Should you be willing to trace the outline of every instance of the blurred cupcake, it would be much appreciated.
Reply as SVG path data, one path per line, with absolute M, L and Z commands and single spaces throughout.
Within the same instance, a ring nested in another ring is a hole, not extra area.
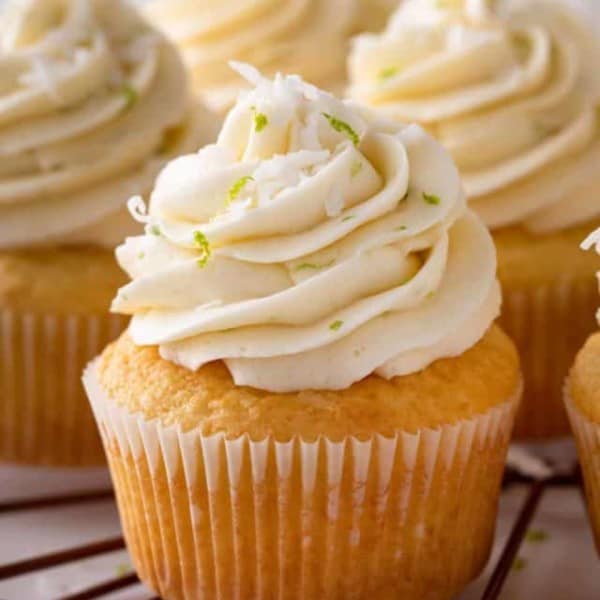
M 485 226 L 466 208 L 458 174 L 448 154 L 419 127 L 382 123 L 293 76 L 266 80 L 249 66 L 237 66 L 257 88 L 242 96 L 226 120 L 216 145 L 173 161 L 158 178 L 147 217 L 138 201 L 131 202 L 137 218 L 147 221 L 146 236 L 129 238 L 116 254 L 133 281 L 119 291 L 112 309 L 133 316 L 129 330 L 89 367 L 84 378 L 107 452 L 129 547 L 141 578 L 164 598 L 271 597 L 449 599 L 477 575 L 486 561 L 493 533 L 500 482 L 520 385 L 517 352 L 507 336 L 492 324 L 501 307 L 494 246 Z
M 298 73 L 312 83 L 333 91 L 341 91 L 345 85 L 347 45 L 350 34 L 356 31 L 359 0 L 150 0 L 147 13 L 157 27 L 163 28 L 180 47 L 191 71 L 196 90 L 214 110 L 224 114 L 233 104 L 240 90 L 247 87 L 242 79 L 228 68 L 229 59 L 254 63 L 267 73 L 286 72 Z
M 596 544 L 600 552 L 600 358 L 600 331 L 591 335 L 577 356 L 565 388 L 565 401 L 577 445 L 585 486 L 586 495 L 588 502 L 588 510 L 595 534 Z M 584 241 L 583 248 L 587 250 L 595 246 L 597 252 L 600 253 L 600 229 Z M 600 310 L 596 315 L 600 323 Z
M 149 192 L 155 177 L 168 158 L 197 146 L 209 128 L 206 114 L 192 109 L 183 67 L 175 49 L 149 27 L 137 13 L 121 0 L 12 0 L 0 15 L 0 424 L 0 460 L 62 465 L 101 463 L 102 449 L 78 374 L 89 359 L 123 330 L 125 319 L 107 313 L 114 290 L 124 281 L 111 251 L 123 235 L 134 232 L 124 204 L 131 194 Z
M 350 59 L 351 95 L 396 120 L 420 121 L 451 153 L 461 171 L 470 205 L 492 229 L 498 251 L 499 273 L 505 300 L 501 322 L 521 352 L 525 381 L 525 398 L 517 423 L 517 434 L 526 437 L 565 435 L 569 429 L 561 398 L 562 383 L 575 354 L 594 327 L 592 316 L 596 293 L 591 280 L 595 261 L 577 250 L 579 242 L 600 218 L 600 205 L 595 197 L 600 193 L 600 139 L 597 114 L 600 53 L 595 35 L 581 14 L 558 1 L 490 2 L 486 0 L 404 3 L 382 35 L 365 35 L 356 39 Z

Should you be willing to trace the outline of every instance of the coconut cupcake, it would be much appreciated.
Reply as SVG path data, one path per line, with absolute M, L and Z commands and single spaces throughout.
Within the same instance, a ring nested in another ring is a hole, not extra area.
M 0 17 L 0 347 L 0 460 L 65 465 L 102 462 L 102 449 L 78 374 L 88 360 L 123 330 L 125 318 L 107 314 L 115 288 L 125 283 L 111 253 L 121 236 L 135 232 L 125 206 L 131 194 L 149 192 L 154 179 L 168 158 L 197 146 L 211 128 L 203 111 L 195 108 L 187 91 L 185 73 L 176 51 L 131 8 L 120 0 L 9 1 Z
M 341 91 L 345 85 L 347 45 L 350 34 L 356 31 L 359 0 L 240 0 L 152 0 L 148 7 L 148 15 L 155 24 L 165 30 L 180 47 L 191 71 L 196 90 L 213 110 L 224 113 L 233 105 L 240 90 L 246 87 L 245 82 L 227 67 L 230 59 L 254 63 L 267 73 L 286 72 L 298 73 L 312 83 L 333 91 Z
M 599 461 L 600 445 L 600 331 L 590 336 L 577 356 L 565 388 L 565 398 L 567 410 L 576 441 L 584 480 L 590 518 L 593 526 L 597 546 L 600 551 L 600 465 Z M 600 255 L 600 229 L 586 239 L 582 246 L 586 251 L 594 247 Z M 596 315 L 600 324 L 600 310 Z
M 136 217 L 146 221 L 146 235 L 130 238 L 117 251 L 119 262 L 134 280 L 119 291 L 112 309 L 133 316 L 130 329 L 89 367 L 84 379 L 106 448 L 129 548 L 140 577 L 164 598 L 272 598 L 286 594 L 308 598 L 451 598 L 478 574 L 488 557 L 503 466 L 520 387 L 517 350 L 493 322 L 501 307 L 494 246 L 486 227 L 466 207 L 458 173 L 446 152 L 418 126 L 403 127 L 377 120 L 294 76 L 266 80 L 250 67 L 237 65 L 256 89 L 242 96 L 227 118 L 216 144 L 172 162 L 158 178 L 147 216 L 137 200 L 131 202 Z
M 505 300 L 501 323 L 515 341 L 521 353 L 525 378 L 525 398 L 517 423 L 517 434 L 524 437 L 565 435 L 569 430 L 561 399 L 562 382 L 577 350 L 594 327 L 592 316 L 596 293 L 591 281 L 595 261 L 577 250 L 579 242 L 600 218 L 600 206 L 595 198 L 600 191 L 600 138 L 597 119 L 599 50 L 595 34 L 580 13 L 560 2 L 530 0 L 519 2 L 477 0 L 459 2 L 408 2 L 399 8 L 383 34 L 357 37 L 349 62 L 352 96 L 374 106 L 394 120 L 420 122 L 449 149 L 461 172 L 470 205 L 493 230 Z

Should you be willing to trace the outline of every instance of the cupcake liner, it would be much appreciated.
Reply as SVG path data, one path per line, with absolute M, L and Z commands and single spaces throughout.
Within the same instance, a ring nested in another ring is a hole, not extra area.
M 99 384 L 94 363 L 84 373 L 84 384 L 97 419 L 109 461 L 127 543 L 140 578 L 166 599 L 299 598 L 359 598 L 450 599 L 480 572 L 487 559 L 493 535 L 501 479 L 519 392 L 505 403 L 476 418 L 439 428 L 397 432 L 392 438 L 376 434 L 366 440 L 357 438 L 304 440 L 297 437 L 284 441 L 269 437 L 256 441 L 246 436 L 228 440 L 223 434 L 204 436 L 198 428 L 187 432 L 129 412 L 108 397 Z
M 591 276 L 588 281 L 563 280 L 547 286 L 529 290 L 512 290 L 503 285 L 504 300 L 500 324 L 517 346 L 520 354 L 525 386 L 523 399 L 515 422 L 515 437 L 521 439 L 558 437 L 571 435 L 562 397 L 563 383 L 573 363 L 576 354 L 583 345 L 589 334 L 597 329 L 595 318 L 598 299 L 597 283 Z
M 103 464 L 105 460 L 97 429 L 80 381 L 80 375 L 87 362 L 124 329 L 126 321 L 123 317 L 109 314 L 85 315 L 68 315 L 23 313 L 3 309 L 0 313 L 0 461 L 56 466 L 71 466 Z
M 569 381 L 567 380 L 564 393 L 565 404 L 569 419 L 575 439 L 582 472 L 589 516 L 591 521 L 597 549 L 600 553 L 600 424 L 593 422 L 576 407 L 570 395 L 569 388 Z

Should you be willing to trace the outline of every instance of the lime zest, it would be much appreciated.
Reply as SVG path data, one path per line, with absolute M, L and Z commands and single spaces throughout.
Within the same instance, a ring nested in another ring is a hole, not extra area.
M 425 192 L 422 193 L 423 200 L 427 203 L 431 205 L 439 205 L 441 201 L 439 197 L 439 196 L 433 194 L 429 194 Z
M 330 114 L 326 113 L 321 113 L 329 122 L 331 126 L 334 130 L 347 136 L 352 142 L 356 146 L 358 146 L 360 142 L 360 138 L 358 134 L 347 122 L 343 121 L 336 117 Z
M 149 230 L 152 235 L 159 236 L 161 235 L 161 231 L 159 225 L 155 224 L 154 224 L 150 226 Z
M 329 329 L 333 331 L 337 331 L 343 326 L 344 322 L 340 320 L 337 320 L 330 324 Z
M 246 175 L 237 180 L 230 188 L 228 192 L 228 195 L 226 204 L 227 206 L 237 199 L 239 195 L 243 189 L 249 181 L 254 181 L 253 177 L 249 175 Z
M 120 92 L 125 101 L 125 109 L 127 110 L 133 107 L 137 102 L 139 98 L 138 91 L 133 87 L 131 83 L 127 82 L 121 88 Z
M 195 244 L 200 253 L 200 256 L 197 261 L 198 265 L 202 268 L 206 266 L 211 256 L 211 251 L 210 244 L 204 233 L 197 230 L 193 232 L 194 245 Z
M 512 568 L 513 571 L 518 572 L 523 571 L 527 565 L 527 562 L 525 558 L 521 557 L 517 557 L 513 563 Z
M 405 231 L 407 230 L 407 226 L 405 225 L 401 225 L 395 228 L 394 227 L 394 231 Z
M 388 67 L 380 70 L 378 74 L 378 78 L 380 81 L 384 81 L 396 75 L 399 71 L 398 67 Z
M 342 219 L 342 222 L 345 222 L 356 218 L 356 215 L 348 215 Z
M 295 268 L 295 271 L 308 270 L 318 270 L 323 269 L 329 267 L 334 264 L 335 260 L 328 261 L 330 262 L 320 264 L 314 263 L 310 263 L 306 262 L 299 265 Z
M 265 129 L 269 122 L 268 118 L 266 114 L 261 112 L 257 112 L 256 107 L 252 105 L 251 109 L 254 113 L 254 128 L 257 133 L 259 133 Z
M 538 543 L 542 543 L 548 540 L 550 536 L 546 531 L 538 529 L 530 529 L 526 534 L 525 538 L 527 542 L 535 544 Z
M 359 160 L 357 160 L 351 167 L 351 172 L 350 170 L 351 176 L 352 178 L 356 177 L 359 174 L 363 167 L 363 162 Z

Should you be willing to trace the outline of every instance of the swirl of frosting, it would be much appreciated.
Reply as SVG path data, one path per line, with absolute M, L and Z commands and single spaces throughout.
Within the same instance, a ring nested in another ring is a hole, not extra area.
M 482 222 L 467 209 L 457 169 L 444 149 L 418 126 L 402 127 L 383 121 L 292 76 L 267 80 L 246 64 L 236 66 L 257 87 L 242 97 L 228 115 L 216 144 L 170 163 L 158 178 L 147 217 L 135 198 L 130 204 L 138 219 L 146 220 L 146 235 L 130 238 L 117 251 L 117 259 L 133 280 L 118 292 L 112 310 L 133 315 L 129 333 L 138 345 L 160 345 L 161 356 L 193 370 L 210 361 L 224 359 L 236 383 L 278 392 L 306 389 L 342 389 L 372 373 L 388 378 L 420 370 L 439 358 L 458 355 L 478 342 L 499 312 L 500 299 L 493 242 Z
M 244 83 L 227 67 L 230 59 L 256 64 L 262 71 L 273 75 L 277 72 L 296 73 L 315 84 L 334 91 L 340 90 L 344 87 L 347 44 L 358 14 L 357 0 L 203 0 L 155 0 L 149 4 L 148 13 L 152 21 L 165 30 L 180 47 L 193 75 L 195 87 L 212 109 L 223 112 L 231 107 Z
M 600 140 L 597 111 L 600 87 L 597 67 L 600 57 L 597 34 L 586 22 L 585 14 L 567 6 L 564 0 L 519 0 L 447 0 L 410 0 L 399 8 L 381 35 L 363 35 L 355 39 L 349 63 L 351 84 L 350 95 L 378 108 L 391 118 L 421 122 L 450 151 L 460 170 L 471 205 L 491 228 L 517 224 L 539 233 L 566 228 L 600 215 L 600 206 L 594 197 L 600 186 Z
M 174 47 L 147 25 L 140 15 L 121 0 L 11 0 L 2 12 L 0 34 L 0 249 L 54 243 L 92 243 L 113 248 L 131 228 L 124 200 L 133 194 L 149 192 L 157 174 L 171 156 L 192 150 L 214 127 L 205 112 L 192 106 L 183 66 Z

